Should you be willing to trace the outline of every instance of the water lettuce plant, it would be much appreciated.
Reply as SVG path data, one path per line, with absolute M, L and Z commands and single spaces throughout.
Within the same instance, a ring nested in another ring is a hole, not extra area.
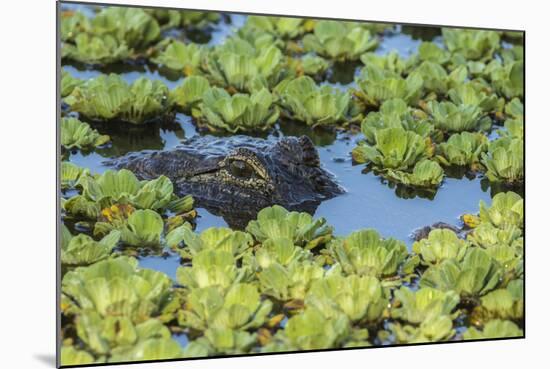
M 279 264 L 286 267 L 295 262 L 301 263 L 306 260 L 313 260 L 313 254 L 308 250 L 294 244 L 293 240 L 286 238 L 277 238 L 273 239 L 269 238 L 262 242 L 261 246 L 256 249 L 253 255 L 249 254 L 244 255 L 243 263 L 249 266 L 255 270 L 259 270 L 264 269 L 273 264 Z
M 318 86 L 312 78 L 308 76 L 302 76 L 295 79 L 288 79 L 283 81 L 275 87 L 274 92 L 279 98 L 278 102 L 283 107 L 283 115 L 291 119 L 303 122 L 310 126 L 321 126 L 332 125 L 344 122 L 353 116 L 354 112 L 350 94 L 336 89 L 328 85 Z
M 73 236 L 65 225 L 61 225 L 61 263 L 65 266 L 80 266 L 89 265 L 105 259 L 109 257 L 113 249 L 117 244 L 120 238 L 120 232 L 113 231 L 97 242 L 89 236 L 81 233 L 75 236 Z
M 70 297 L 69 306 L 65 311 L 72 314 L 90 313 L 97 313 L 101 318 L 118 317 L 128 317 L 131 322 L 139 323 L 153 317 L 161 318 L 164 309 L 169 300 L 172 282 L 164 273 L 148 269 L 142 269 L 137 266 L 137 260 L 125 257 L 117 257 L 100 261 L 85 267 L 80 267 L 66 273 L 62 281 L 62 293 Z
M 388 169 L 399 170 L 405 170 L 413 168 L 416 164 L 422 160 L 430 157 L 432 153 L 431 140 L 423 137 L 411 131 L 407 131 L 401 127 L 389 127 L 376 130 L 374 137 L 374 145 L 370 145 L 361 143 L 353 149 L 352 154 L 353 160 L 358 163 L 365 163 L 369 162 L 380 170 Z
M 453 259 L 448 259 L 435 266 L 430 267 L 423 275 L 420 281 L 420 286 L 431 287 L 446 291 L 454 291 L 460 294 L 464 298 L 474 298 L 482 296 L 499 286 L 502 270 L 499 265 L 489 254 L 486 250 L 475 247 L 468 250 L 462 261 L 458 261 Z
M 428 237 L 415 242 L 412 249 L 416 253 L 420 256 L 422 262 L 427 265 L 431 265 L 438 264 L 447 259 L 453 259 L 459 261 L 463 259 L 469 246 L 467 242 L 457 237 L 456 233 L 448 229 L 434 229 L 429 233 Z
M 91 78 L 81 85 L 74 88 L 70 95 L 63 100 L 69 105 L 71 110 L 78 112 L 90 119 L 104 121 L 123 121 L 135 124 L 143 124 L 149 121 L 161 118 L 167 114 L 169 109 L 168 98 L 168 88 L 159 80 L 152 81 L 142 76 L 131 84 L 126 83 L 118 74 L 109 74 Z
M 314 55 L 308 54 L 299 59 L 298 74 L 308 75 L 315 79 L 319 79 L 326 73 L 331 64 L 321 57 Z
M 71 117 L 65 117 L 61 119 L 61 145 L 67 149 L 72 149 L 76 148 L 81 149 L 87 149 L 100 146 L 110 141 L 110 137 L 107 135 L 102 135 L 96 130 L 90 127 L 90 125 L 75 118 Z
M 246 268 L 238 268 L 236 264 L 236 259 L 231 252 L 220 249 L 204 249 L 193 256 L 193 261 L 191 266 L 182 266 L 177 268 L 176 275 L 178 283 L 185 287 L 190 289 L 203 288 L 213 286 L 226 290 L 234 284 L 241 282 L 246 282 L 250 274 Z
M 417 326 L 407 324 L 402 326 L 400 323 L 390 323 L 390 331 L 395 335 L 395 339 L 396 343 L 421 343 L 430 342 L 447 341 L 451 339 L 455 336 L 456 332 L 453 326 L 452 320 L 447 316 L 433 316 L 423 321 Z
M 519 328 L 516 324 L 510 321 L 506 320 L 495 319 L 490 321 L 484 325 L 483 330 L 479 330 L 473 327 L 467 329 L 463 336 L 465 340 L 476 339 L 492 339 L 497 338 L 520 337 L 524 336 L 523 330 Z
M 460 300 L 459 295 L 452 290 L 442 291 L 428 287 L 423 287 L 416 291 L 413 291 L 405 287 L 402 287 L 394 292 L 396 300 L 400 302 L 400 306 L 392 309 L 391 313 L 392 317 L 414 324 L 418 324 L 435 317 L 441 316 L 456 317 L 455 310 Z
M 482 222 L 487 222 L 501 229 L 505 229 L 509 225 L 523 228 L 524 216 L 524 201 L 522 197 L 514 192 L 511 191 L 499 193 L 492 198 L 492 202 L 489 207 L 484 201 L 480 201 L 480 208 L 479 217 Z
M 448 50 L 452 53 L 457 53 L 463 55 L 466 59 L 475 60 L 486 60 L 492 58 L 495 51 L 499 50 L 500 44 L 500 37 L 498 33 L 493 31 L 461 29 L 446 28 L 442 28 L 443 41 Z
M 179 324 L 185 327 L 190 327 L 199 331 L 204 331 L 209 328 L 221 328 L 235 330 L 246 330 L 260 327 L 268 320 L 268 316 L 272 308 L 272 303 L 269 299 L 262 300 L 259 292 L 256 286 L 248 283 L 235 283 L 225 292 L 217 287 L 213 286 L 192 289 L 188 297 L 188 308 L 179 311 L 178 320 Z
M 482 324 L 491 320 L 492 319 L 515 320 L 519 320 L 523 318 L 524 302 L 523 280 L 517 279 L 510 282 L 507 287 L 495 290 L 482 297 L 480 300 L 480 305 L 475 308 L 471 316 L 471 320 L 477 324 Z
M 447 133 L 453 133 L 465 131 L 486 131 L 490 129 L 491 125 L 491 119 L 482 112 L 481 108 L 475 105 L 469 105 L 461 104 L 457 105 L 449 101 L 444 101 L 440 102 L 436 101 L 429 101 L 427 104 L 427 110 L 431 116 L 435 127 Z
M 131 58 L 135 58 L 144 53 L 146 48 L 159 39 L 160 35 L 160 28 L 156 20 L 142 9 L 122 7 L 105 7 L 90 20 L 85 20 L 81 13 L 76 13 L 74 21 L 68 17 L 64 17 L 63 21 L 62 32 L 64 42 L 62 46 L 62 57 L 89 64 L 107 64 L 125 60 Z
M 220 21 L 221 17 L 219 13 L 207 11 L 178 10 L 155 8 L 157 9 L 146 9 L 144 10 L 157 20 L 162 30 L 181 27 L 185 29 L 199 30 L 203 30 L 212 26 Z
M 332 316 L 336 315 L 340 312 L 344 313 L 352 322 L 375 322 L 381 319 L 388 304 L 388 299 L 381 284 L 377 278 L 369 276 L 359 276 L 355 275 L 343 276 L 337 273 L 333 273 L 323 279 L 315 280 L 311 286 L 305 300 L 305 304 L 307 308 L 314 307 L 323 312 L 325 316 Z
M 131 171 L 124 169 L 119 171 L 109 170 L 98 176 L 80 176 L 78 184 L 81 189 L 81 193 L 70 198 L 63 205 L 65 211 L 74 215 L 90 219 L 97 219 L 101 216 L 108 224 L 118 220 L 124 223 L 128 216 L 134 209 L 171 210 L 177 213 L 186 213 L 192 210 L 193 204 L 192 198 L 188 196 L 180 198 L 174 194 L 173 184 L 167 177 L 161 176 L 152 180 L 139 181 Z
M 456 85 L 447 91 L 447 94 L 452 102 L 458 106 L 461 105 L 467 105 L 479 107 L 483 113 L 493 113 L 501 111 L 503 108 L 504 99 L 500 99 L 493 93 L 489 93 L 484 89 L 477 85 L 471 82 Z
M 278 205 L 262 209 L 257 215 L 257 219 L 249 222 L 245 230 L 253 235 L 258 241 L 263 242 L 269 239 L 274 239 L 285 238 L 290 240 L 295 244 L 303 247 L 307 249 L 311 249 L 327 242 L 332 238 L 333 227 L 326 224 L 326 220 L 323 218 L 314 219 L 311 215 L 305 212 L 290 212 Z
M 393 50 L 384 55 L 381 55 L 374 52 L 368 52 L 361 55 L 360 59 L 362 63 L 366 66 L 373 65 L 383 70 L 386 70 L 396 74 L 397 75 L 402 75 L 405 71 L 407 67 L 407 61 L 401 58 L 401 56 L 394 50 Z
M 71 162 L 63 161 L 61 164 L 60 180 L 61 190 L 74 189 L 77 185 L 81 177 L 85 177 L 90 175 L 89 169 L 79 167 Z
M 482 153 L 482 159 L 481 161 L 486 168 L 486 175 L 490 182 L 501 182 L 511 184 L 518 184 L 523 182 L 524 178 L 524 153 L 523 148 L 524 144 L 523 139 L 506 137 L 502 137 L 493 141 L 489 145 L 487 153 Z
M 328 245 L 328 249 L 331 255 L 339 264 L 346 275 L 373 276 L 379 278 L 395 277 L 399 270 L 404 263 L 408 255 L 407 249 L 404 243 L 393 238 L 383 239 L 378 232 L 372 229 L 355 231 L 345 238 L 339 238 L 334 240 Z
M 283 55 L 280 49 L 273 45 L 267 47 L 257 48 L 244 39 L 236 37 L 226 40 L 224 44 L 217 47 L 212 50 L 205 59 L 203 66 L 206 77 L 215 85 L 239 92 L 253 92 L 259 89 L 272 87 L 282 80 L 286 72 L 283 61 Z
M 169 99 L 171 104 L 175 106 L 178 110 L 196 115 L 200 114 L 199 110 L 199 105 L 203 100 L 204 94 L 210 89 L 210 85 L 207 79 L 202 76 L 190 76 L 185 78 L 183 82 L 169 92 Z
M 222 250 L 230 252 L 234 256 L 239 257 L 253 245 L 253 239 L 250 234 L 240 231 L 235 231 L 229 228 L 223 227 L 211 227 L 205 230 L 198 235 L 192 231 L 188 225 L 183 225 L 176 228 L 166 235 L 166 243 L 171 247 L 175 247 L 183 241 L 185 247 L 179 250 L 180 254 L 185 258 L 191 258 L 201 251 L 210 249 L 217 250 Z
M 132 211 L 130 215 L 125 219 L 116 218 L 111 221 L 100 221 L 95 224 L 94 234 L 104 234 L 113 230 L 119 230 L 121 241 L 125 244 L 131 246 L 141 247 L 160 246 L 161 242 L 161 237 L 164 227 L 164 223 L 160 215 L 155 211 L 148 209 Z
M 364 135 L 367 142 L 372 145 L 376 143 L 375 134 L 380 129 L 392 127 L 401 127 L 408 131 L 412 131 L 423 137 L 428 137 L 433 131 L 433 125 L 429 122 L 425 113 L 419 110 L 411 109 L 404 100 L 398 98 L 385 101 L 380 107 L 379 111 L 371 111 L 361 123 L 361 131 Z
M 397 98 L 403 99 L 407 104 L 414 105 L 417 103 L 422 94 L 423 84 L 423 79 L 417 74 L 412 74 L 405 78 L 398 74 L 390 70 L 383 69 L 373 64 L 370 64 L 363 68 L 359 77 L 356 78 L 358 90 L 355 91 L 355 95 L 367 106 L 377 107 L 387 100 Z
M 260 288 L 263 294 L 273 297 L 282 302 L 296 302 L 296 305 L 300 306 L 310 288 L 313 281 L 323 278 L 325 271 L 323 267 L 314 262 L 308 261 L 302 262 L 293 262 L 286 266 L 276 263 L 270 265 L 258 273 L 258 279 L 260 284 Z
M 80 79 L 73 77 L 70 72 L 69 72 L 62 68 L 61 73 L 61 79 L 60 88 L 61 98 L 63 98 L 69 95 L 74 89 L 76 87 L 84 83 L 84 81 Z
M 336 347 L 341 347 L 349 338 L 351 329 L 349 319 L 342 313 L 332 317 L 328 318 L 318 310 L 314 308 L 307 308 L 303 313 L 295 315 L 289 319 L 284 329 L 278 333 L 274 339 L 274 342 L 265 347 L 265 351 L 309 350 Z
M 488 148 L 489 139 L 482 133 L 462 132 L 453 134 L 444 142 L 438 145 L 436 159 L 444 165 L 448 166 L 452 165 L 461 166 L 467 166 L 472 169 L 476 169 L 479 167 L 481 160 L 481 156 Z
M 268 90 L 264 88 L 250 94 L 236 94 L 232 96 L 226 91 L 220 88 L 214 87 L 204 93 L 200 107 L 200 113 L 199 120 L 212 130 L 220 130 L 235 133 L 239 131 L 264 131 L 270 128 L 275 123 L 279 116 L 279 110 L 273 103 L 273 96 Z
M 415 164 L 413 168 L 410 172 L 400 170 L 388 169 L 383 173 L 384 177 L 391 180 L 402 184 L 408 186 L 433 189 L 438 187 L 443 180 L 444 172 L 440 165 L 435 161 L 424 159 Z
M 313 51 L 319 55 L 334 60 L 342 61 L 349 60 L 356 60 L 364 53 L 375 48 L 379 42 L 373 36 L 372 38 L 370 31 L 354 24 L 327 20 L 323 20 L 316 22 L 313 33 L 303 37 L 304 48 L 309 51 Z
M 466 79 L 468 73 L 466 67 L 461 67 L 454 69 L 451 73 L 447 73 L 444 67 L 435 62 L 429 61 L 424 61 L 410 73 L 410 76 L 418 76 L 423 82 L 423 88 L 425 93 L 433 93 L 437 95 L 443 95 L 450 89 L 463 83 Z
M 169 69 L 179 72 L 186 76 L 193 75 L 199 73 L 199 68 L 207 51 L 203 46 L 192 43 L 188 43 L 186 44 L 180 41 L 172 40 L 159 54 L 159 55 L 151 59 L 155 63 L 159 64 Z
M 286 39 L 294 39 L 302 35 L 310 29 L 313 22 L 307 19 L 286 17 L 260 16 L 249 16 L 244 24 L 243 29 L 264 32 L 271 34 L 279 38 Z

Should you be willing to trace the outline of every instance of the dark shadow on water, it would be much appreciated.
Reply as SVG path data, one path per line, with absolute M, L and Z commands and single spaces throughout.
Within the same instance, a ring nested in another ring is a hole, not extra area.
M 33 357 L 38 361 L 51 367 L 56 367 L 56 356 L 52 354 L 33 354 Z
M 441 35 L 441 30 L 437 27 L 423 27 L 403 25 L 401 31 L 405 34 L 409 35 L 415 40 L 430 41 L 434 38 Z
M 342 63 L 338 62 L 333 65 L 328 74 L 328 81 L 332 83 L 338 83 L 344 85 L 354 82 L 354 79 L 357 68 L 363 64 L 359 61 L 350 62 Z

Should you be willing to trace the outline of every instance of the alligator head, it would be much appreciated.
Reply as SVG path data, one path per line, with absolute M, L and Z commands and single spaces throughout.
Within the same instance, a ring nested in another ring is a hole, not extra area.
M 336 183 L 334 177 L 321 167 L 318 153 L 308 137 L 284 137 L 278 140 L 267 140 L 238 135 L 225 138 L 219 138 L 211 136 L 197 136 L 190 138 L 174 149 L 166 151 L 146 151 L 130 154 L 106 163 L 111 166 L 130 169 L 141 179 L 151 179 L 164 175 L 171 179 L 178 195 L 191 194 L 195 199 L 198 207 L 203 207 L 217 215 L 221 215 L 230 226 L 242 229 L 262 208 L 276 204 L 280 205 L 290 210 L 313 212 L 322 200 L 328 199 L 342 193 L 343 189 Z

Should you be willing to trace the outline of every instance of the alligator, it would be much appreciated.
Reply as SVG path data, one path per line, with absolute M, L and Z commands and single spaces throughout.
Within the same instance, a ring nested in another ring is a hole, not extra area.
M 182 196 L 190 193 L 195 199 L 197 207 L 204 208 L 213 214 L 222 216 L 230 227 L 240 229 L 244 228 L 250 219 L 255 219 L 259 210 L 277 204 L 289 210 L 304 211 L 313 214 L 320 202 L 334 197 L 344 192 L 343 188 L 337 183 L 333 175 L 322 168 L 318 153 L 312 142 L 307 136 L 295 137 L 283 137 L 279 139 L 264 139 L 238 135 L 223 138 L 208 135 L 190 137 L 172 150 L 153 151 L 149 150 L 127 154 L 121 157 L 110 160 L 104 164 L 120 169 L 125 168 L 131 170 L 139 179 L 153 179 L 163 175 L 171 179 L 174 184 L 176 194 Z

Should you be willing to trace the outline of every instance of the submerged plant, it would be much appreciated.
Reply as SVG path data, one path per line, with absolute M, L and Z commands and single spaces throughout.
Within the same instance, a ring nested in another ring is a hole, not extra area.
M 283 109 L 283 114 L 294 120 L 304 122 L 310 126 L 325 126 L 341 123 L 349 119 L 354 115 L 351 97 L 348 92 L 343 92 L 327 85 L 322 86 L 318 86 L 312 78 L 308 76 L 302 76 L 295 79 L 282 81 L 275 89 L 274 92 L 279 98 L 279 102 Z
M 107 135 L 102 135 L 96 130 L 90 127 L 90 125 L 72 117 L 65 117 L 61 119 L 61 145 L 67 149 L 74 149 L 72 148 L 85 149 L 100 146 L 110 141 L 110 137 Z
M 206 90 L 202 98 L 203 100 L 200 106 L 200 120 L 204 122 L 211 130 L 224 130 L 234 133 L 238 131 L 264 131 L 270 128 L 275 123 L 279 116 L 279 111 L 277 107 L 273 105 L 273 98 L 270 92 L 265 88 L 251 94 L 236 94 L 232 96 L 224 90 L 216 87 Z
M 311 249 L 321 244 L 328 242 L 332 237 L 333 228 L 326 224 L 326 220 L 323 218 L 314 219 L 310 214 L 303 212 L 290 212 L 278 205 L 262 209 L 257 216 L 257 220 L 250 221 L 246 228 L 247 232 L 253 235 L 258 241 L 262 242 L 271 239 L 285 238 L 291 240 L 294 244 L 302 246 L 307 249 Z
M 487 169 L 486 175 L 490 182 L 500 182 L 512 184 L 522 183 L 524 179 L 524 153 L 523 149 L 524 143 L 522 139 L 516 138 L 502 137 L 489 144 L 488 152 L 482 154 L 482 162 Z
M 83 84 L 74 88 L 71 94 L 65 98 L 65 102 L 69 105 L 71 109 L 91 119 L 103 121 L 119 120 L 135 124 L 141 124 L 160 118 L 168 113 L 169 106 L 168 101 L 168 88 L 160 81 L 152 81 L 141 77 L 130 85 L 118 75 L 114 74 L 100 76 L 90 79 Z
M 319 55 L 335 60 L 343 61 L 348 60 L 356 60 L 365 52 L 374 49 L 377 45 L 377 40 L 371 36 L 370 31 L 354 24 L 335 21 L 323 20 L 316 23 L 313 34 L 306 35 L 303 39 L 304 46 L 306 50 L 315 52 Z

